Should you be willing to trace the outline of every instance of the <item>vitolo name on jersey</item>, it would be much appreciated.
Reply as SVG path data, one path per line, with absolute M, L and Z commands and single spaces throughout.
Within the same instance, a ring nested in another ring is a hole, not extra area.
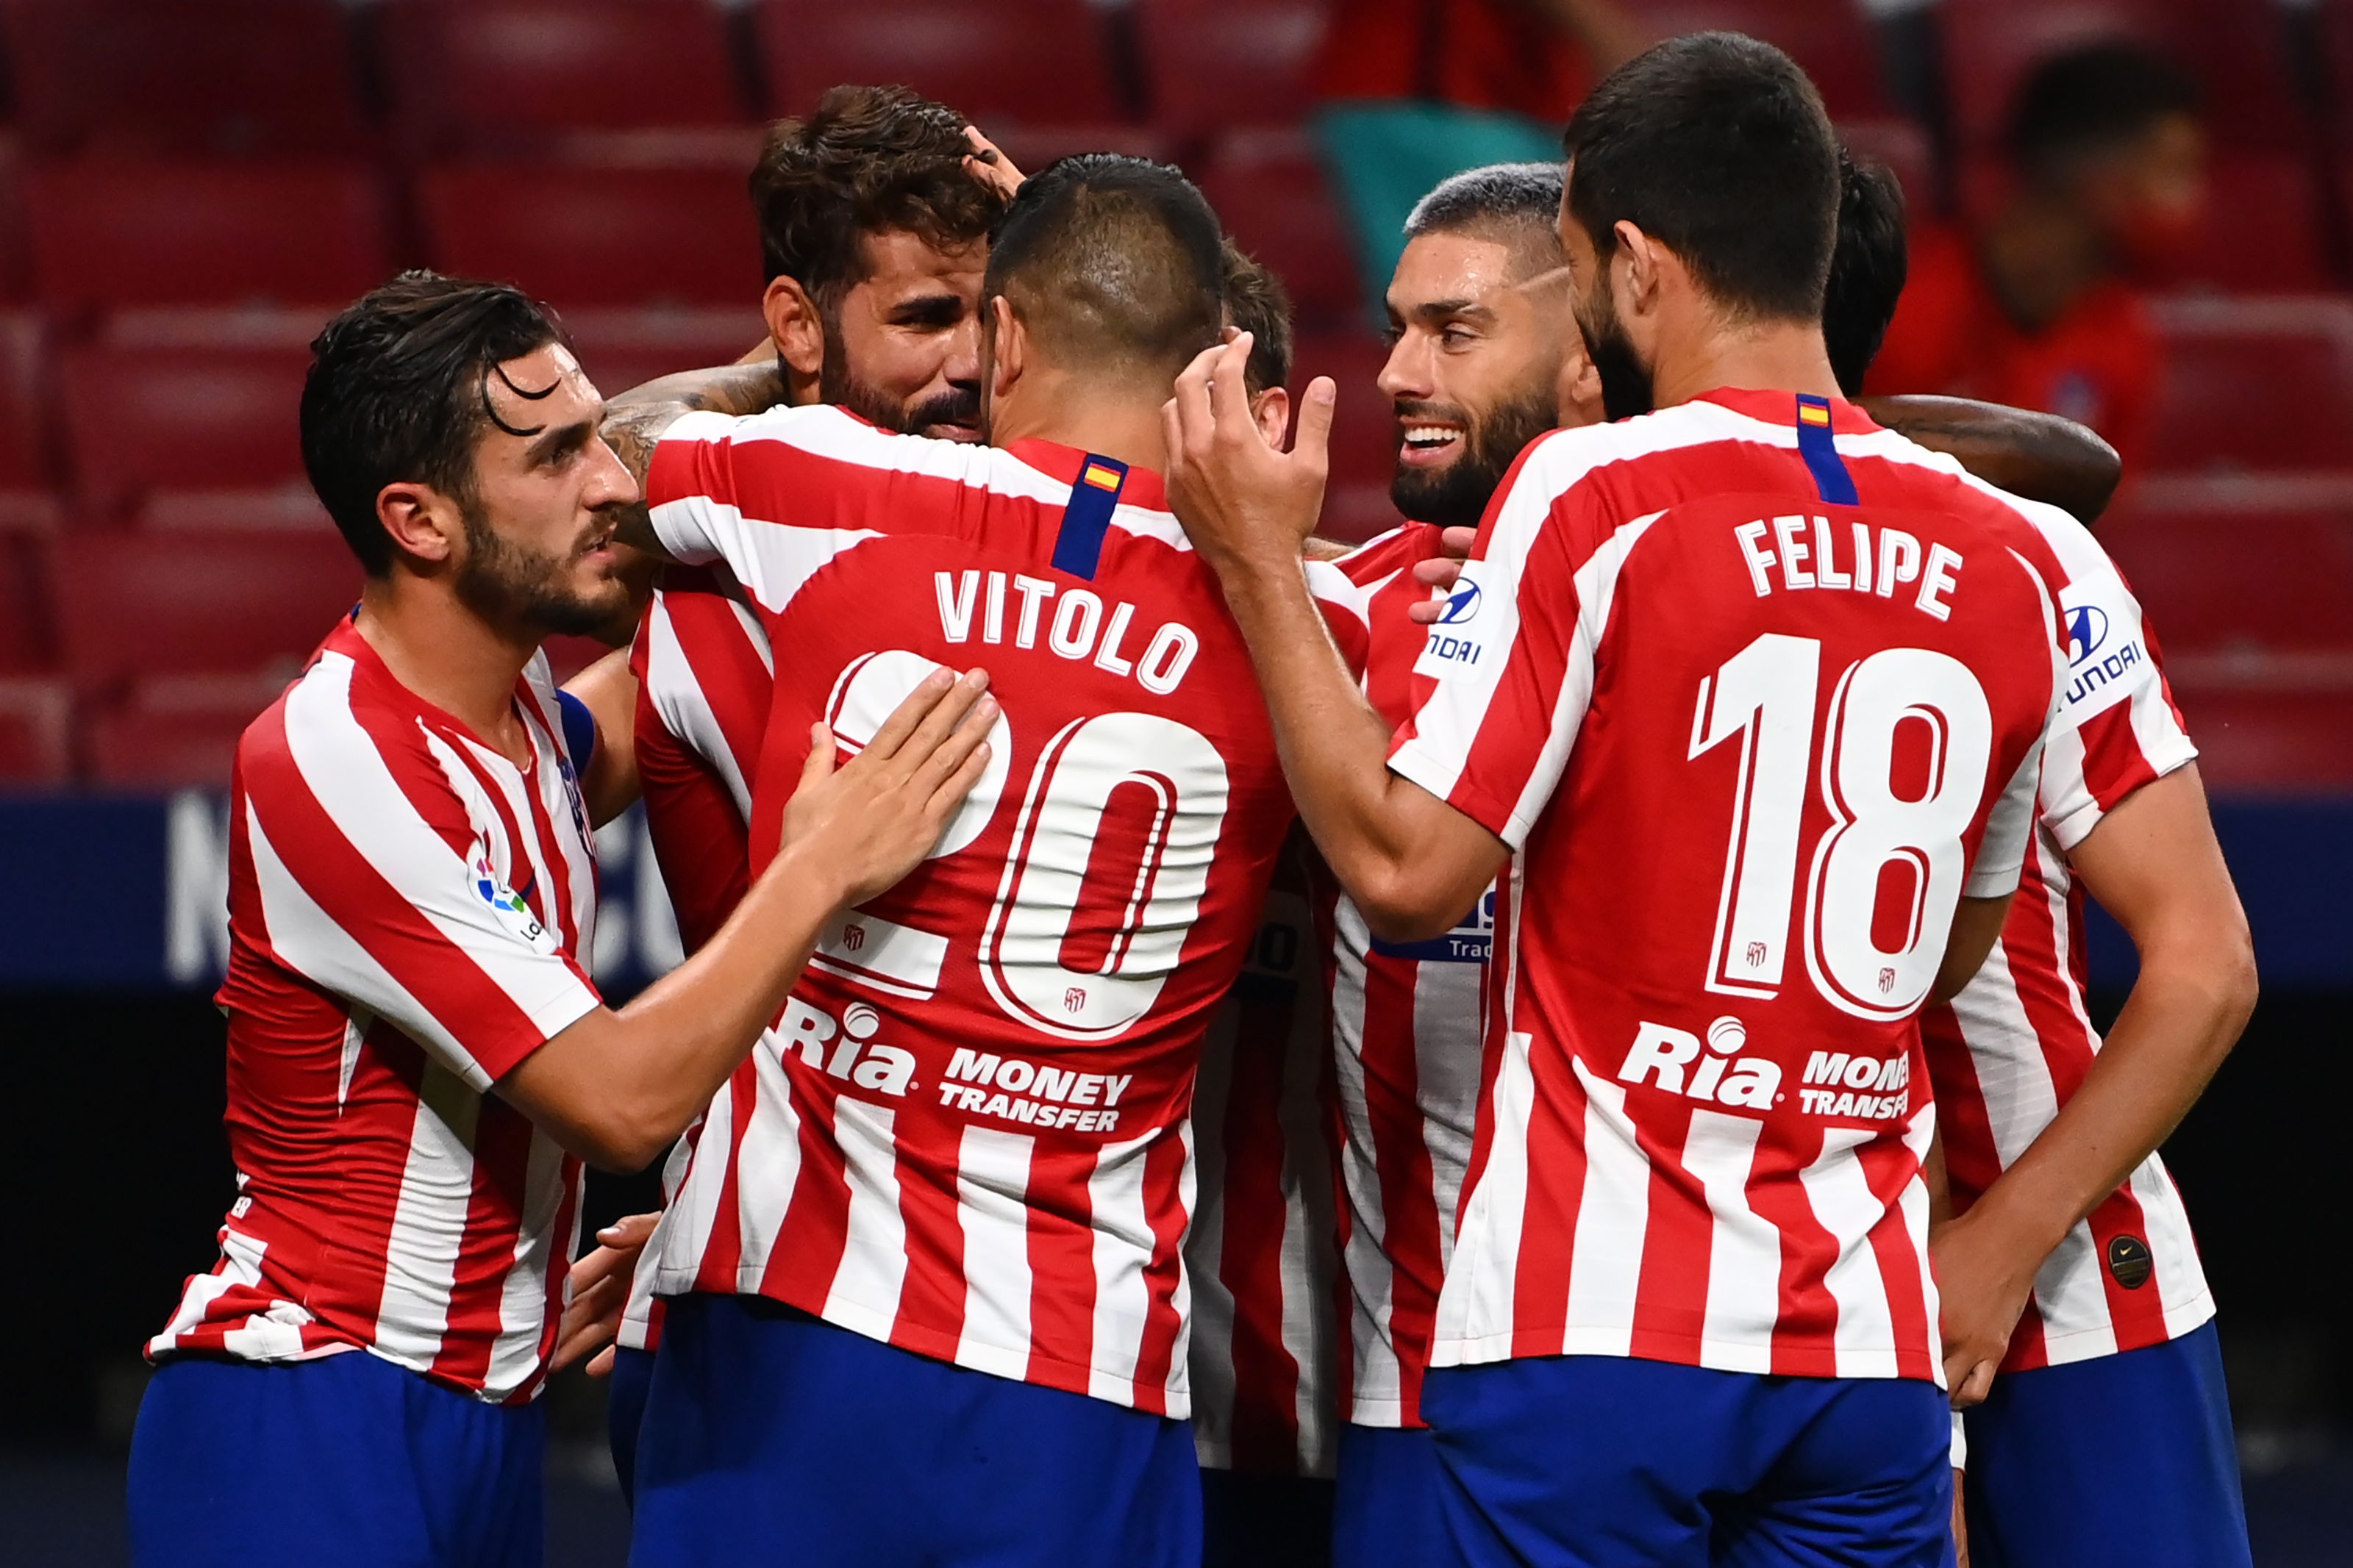
M 1132 678 L 1153 694 L 1166 695 L 1176 689 L 1198 654 L 1200 641 L 1195 630 L 1176 621 L 1161 624 L 1147 638 L 1132 626 L 1137 608 L 1127 601 L 1105 602 L 1091 591 L 1003 570 L 934 573 L 936 596 L 944 636 L 951 643 L 978 642 L 1026 649 L 1040 646 L 1067 661 L 1089 663 L 1116 677 Z
M 1962 555 L 1941 543 L 1926 544 L 1911 533 L 1852 519 L 1837 525 L 1820 516 L 1788 515 L 1741 523 L 1733 530 L 1758 598 L 1778 592 L 1826 591 L 1873 595 L 1890 600 L 1902 594 L 1921 612 L 1941 621 L 1950 617 L 1950 600 L 1964 563 Z
M 942 1106 L 1029 1125 L 1095 1132 L 1113 1131 L 1118 1122 L 1117 1102 L 1134 1079 L 1133 1076 L 1083 1073 L 1046 1067 L 1029 1060 L 957 1047 L 951 1059 L 939 1091 Z

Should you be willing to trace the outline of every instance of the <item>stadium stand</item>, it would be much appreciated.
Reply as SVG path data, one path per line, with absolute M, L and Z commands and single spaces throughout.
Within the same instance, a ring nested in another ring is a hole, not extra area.
M 392 0 L 382 7 L 380 36 L 396 123 L 404 142 L 428 155 L 522 149 L 567 134 L 741 123 L 750 117 L 724 16 L 704 0 Z
M 16 128 L 43 153 L 75 152 L 96 146 L 185 154 L 307 153 L 360 151 L 369 141 L 344 8 L 315 0 L 8 0 L 0 6 L 0 41 L 10 61 Z
M 1192 171 L 1243 245 L 1282 273 L 1300 308 L 1299 378 L 1332 373 L 1341 386 L 1327 526 L 1357 536 L 1387 527 L 1393 421 L 1373 383 L 1383 352 L 1364 328 L 1368 300 L 1304 123 L 1324 0 L 1022 0 L 981 8 L 953 0 L 0 0 L 9 97 L 0 151 L 0 620 L 1 669 L 9 775 L 176 776 L 203 746 L 124 740 L 133 715 L 191 736 L 241 702 L 132 686 L 102 628 L 141 626 L 138 658 L 139 671 L 230 676 L 301 655 L 351 590 L 350 568 L 301 479 L 290 416 L 310 337 L 328 310 L 406 264 L 514 279 L 560 309 L 591 374 L 609 392 L 681 365 L 737 356 L 758 337 L 756 254 L 742 183 L 764 117 L 804 110 L 834 81 L 894 79 L 970 110 L 1025 168 L 1099 146 L 1177 160 Z M 2168 351 L 2150 475 L 2135 476 L 2112 528 L 2194 690 L 2258 738 L 2341 706 L 2347 516 L 2324 476 L 2353 468 L 2353 300 L 2342 291 L 2353 201 L 2353 0 L 2322 0 L 2306 59 L 2291 52 L 2271 0 L 1947 0 L 1936 10 L 1963 155 L 1981 162 L 2019 76 L 2052 47 L 2104 37 L 2152 41 L 2200 76 L 2221 142 L 2205 241 L 2157 314 Z M 1653 29 L 1738 26 L 1782 43 L 1815 73 L 1856 150 L 1894 166 L 1923 217 L 1944 189 L 1936 132 L 1894 108 L 1868 10 L 1854 0 L 1655 0 L 1633 9 Z M 2276 777 L 2288 742 L 2222 745 L 2216 776 Z M 2334 109 L 2309 116 L 2303 91 L 2326 58 L 2338 89 Z M 272 595 L 292 606 L 282 623 L 253 610 Z M 2325 120 L 2339 135 L 2326 155 L 2309 133 Z

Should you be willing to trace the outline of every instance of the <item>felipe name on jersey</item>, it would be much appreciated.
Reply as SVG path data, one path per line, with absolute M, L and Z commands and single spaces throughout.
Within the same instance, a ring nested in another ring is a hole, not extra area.
M 1941 622 L 1950 617 L 1949 599 L 1964 564 L 1962 555 L 1938 542 L 1924 544 L 1912 533 L 1856 520 L 1848 522 L 1849 540 L 1842 542 L 1829 519 L 1793 514 L 1741 523 L 1733 530 L 1758 599 L 1778 591 L 1828 590 L 1871 594 L 1892 600 L 1899 588 L 1915 584 L 1914 607 Z

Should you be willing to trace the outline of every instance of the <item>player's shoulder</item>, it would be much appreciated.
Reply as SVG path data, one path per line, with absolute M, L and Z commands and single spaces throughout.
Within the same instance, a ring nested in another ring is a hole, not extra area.
M 2031 560 L 2055 568 L 2061 579 L 2115 571 L 2105 552 L 2086 525 L 2062 507 L 2015 494 L 1973 474 L 1950 455 L 1932 450 L 1891 429 L 1878 428 L 1863 434 L 1839 436 L 1837 445 L 1842 458 L 1876 461 L 1880 484 L 1892 489 L 1907 505 L 1951 513 L 1970 526 L 1991 531 Z
M 1330 563 L 1356 584 L 1370 588 L 1419 562 L 1440 553 L 1443 530 L 1435 524 L 1410 521 L 1368 540 Z
M 681 416 L 663 433 L 664 444 L 724 444 L 739 461 L 757 461 L 765 457 L 824 459 L 881 474 L 908 473 L 968 479 L 976 468 L 987 468 L 989 447 L 892 431 L 833 404 L 779 406 L 744 416 L 696 410 Z
M 385 749 L 424 748 L 415 701 L 390 679 L 375 679 L 364 658 L 341 638 L 332 638 L 278 698 L 242 734 L 237 754 L 237 771 L 249 798 L 261 802 L 290 795 L 314 797 L 364 766 L 381 766 Z
M 1756 442 L 1761 433 L 1778 429 L 1743 413 L 1703 398 L 1604 424 L 1562 428 L 1540 437 L 1523 450 L 1504 480 L 1504 494 L 1556 500 L 1623 473 L 1658 473 L 1671 461 L 1678 470 L 1708 458 L 1708 448 Z

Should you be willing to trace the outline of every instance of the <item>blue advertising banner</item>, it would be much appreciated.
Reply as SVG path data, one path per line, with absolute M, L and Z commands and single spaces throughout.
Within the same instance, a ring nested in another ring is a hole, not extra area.
M 212 988 L 226 966 L 227 816 L 224 795 L 193 790 L 168 797 L 81 795 L 0 797 L 0 988 Z M 2251 917 L 2263 984 L 2285 991 L 2353 988 L 2353 800 L 2218 801 L 2216 825 Z M 590 969 L 608 994 L 626 996 L 680 960 L 677 929 L 638 812 L 634 811 L 597 833 L 603 899 Z M 2094 980 L 2103 986 L 2121 986 L 2133 973 L 2133 952 L 2120 932 L 2096 913 L 2091 926 Z

